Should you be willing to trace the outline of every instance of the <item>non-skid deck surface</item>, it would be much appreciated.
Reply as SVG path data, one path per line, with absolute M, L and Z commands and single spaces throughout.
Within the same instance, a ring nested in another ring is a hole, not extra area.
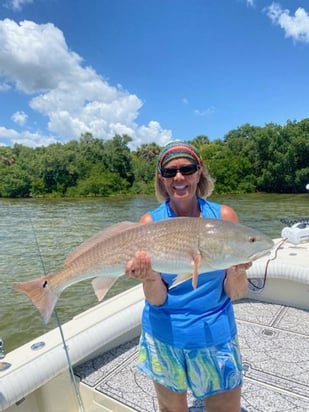
M 243 359 L 244 371 L 244 383 L 242 393 L 242 412 L 309 412 L 309 312 L 300 309 L 246 300 L 244 300 L 234 305 L 238 324 L 239 336 Z M 75 368 L 76 375 L 80 376 L 84 383 L 140 412 L 155 412 L 159 410 L 151 381 L 135 368 L 138 339 L 132 341 Z M 202 402 L 196 400 L 189 394 L 190 412 L 200 412 L 204 411 Z

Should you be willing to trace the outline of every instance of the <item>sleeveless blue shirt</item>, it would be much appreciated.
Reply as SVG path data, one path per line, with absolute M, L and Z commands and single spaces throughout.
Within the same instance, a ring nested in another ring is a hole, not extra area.
M 233 308 L 230 298 L 225 294 L 223 286 L 226 271 L 220 270 L 198 275 L 198 287 L 194 290 L 190 279 L 172 289 L 168 290 L 166 301 L 161 306 L 151 305 L 146 299 L 142 319 L 142 326 L 145 332 L 164 343 L 183 349 L 197 349 L 226 343 L 236 335 L 237 331 Z M 202 218 L 221 218 L 221 205 L 198 198 Z M 149 212 L 154 221 L 176 217 L 167 200 L 157 208 Z M 161 273 L 162 278 L 168 288 L 173 282 L 177 275 Z

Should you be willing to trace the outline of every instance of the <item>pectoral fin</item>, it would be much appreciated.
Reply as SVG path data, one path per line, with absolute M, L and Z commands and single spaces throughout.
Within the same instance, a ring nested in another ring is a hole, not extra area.
M 196 289 L 198 281 L 199 266 L 201 260 L 201 256 L 202 255 L 198 254 L 194 256 L 193 260 L 194 270 L 193 268 L 193 273 L 189 273 L 182 275 L 178 275 L 174 282 L 172 284 L 170 288 L 170 289 L 175 287 L 189 279 L 192 278 L 192 285 L 193 289 Z
M 193 261 L 194 263 L 194 268 L 192 281 L 192 285 L 194 289 L 196 289 L 198 281 L 199 265 L 201 260 L 201 256 L 202 255 L 198 254 L 194 257 Z

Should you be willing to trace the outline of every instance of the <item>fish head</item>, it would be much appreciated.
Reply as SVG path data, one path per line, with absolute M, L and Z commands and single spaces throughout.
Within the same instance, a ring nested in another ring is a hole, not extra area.
M 223 220 L 215 220 L 214 218 L 212 223 L 210 219 L 204 224 L 204 233 L 200 238 L 199 248 L 202 258 L 208 261 L 208 265 L 216 269 L 223 269 L 241 263 L 251 262 L 267 254 L 269 254 L 274 245 L 273 241 L 270 237 L 259 231 L 241 224 Z

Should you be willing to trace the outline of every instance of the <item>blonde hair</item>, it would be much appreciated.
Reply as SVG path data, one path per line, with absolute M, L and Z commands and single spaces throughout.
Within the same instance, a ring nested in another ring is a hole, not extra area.
M 200 166 L 201 172 L 199 181 L 197 185 L 196 194 L 197 197 L 204 197 L 204 198 L 208 197 L 212 194 L 214 187 L 214 179 L 210 176 L 206 166 L 201 158 L 200 160 Z M 155 178 L 155 190 L 156 198 L 161 202 L 170 198 L 166 190 L 159 171 L 156 167 Z

